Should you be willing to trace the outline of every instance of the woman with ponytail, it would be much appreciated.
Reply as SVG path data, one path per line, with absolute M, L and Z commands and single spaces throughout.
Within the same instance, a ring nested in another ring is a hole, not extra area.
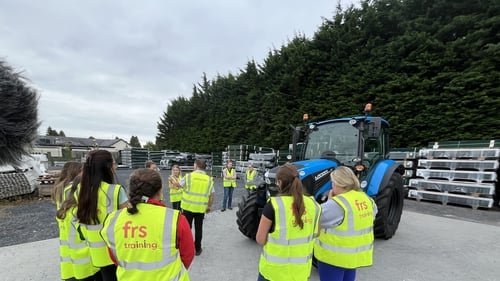
M 192 234 L 186 218 L 177 210 L 169 208 L 161 201 L 162 189 L 162 181 L 160 173 L 151 169 L 143 168 L 133 172 L 129 181 L 129 207 L 110 213 L 104 221 L 104 225 L 100 233 L 108 247 L 110 256 L 118 267 L 117 272 L 117 280 L 189 280 L 187 269 L 190 265 L 194 257 L 195 249 Z
M 109 151 L 103 150 L 92 150 L 88 154 L 82 170 L 81 182 L 78 186 L 77 195 L 77 200 L 78 204 L 76 213 L 76 217 L 81 228 L 79 228 L 89 247 L 93 266 L 100 268 L 101 273 L 104 281 L 112 281 L 116 280 L 116 267 L 110 258 L 106 247 L 98 231 L 102 228 L 102 223 L 107 214 L 118 209 L 125 208 L 128 204 L 128 200 L 127 195 L 123 187 L 115 183 L 115 170 L 116 166 L 112 155 Z
M 257 242 L 264 246 L 260 259 L 258 280 L 286 281 L 291 280 L 308 280 L 311 270 L 314 241 L 318 234 L 321 208 L 313 197 L 304 196 L 302 183 L 299 178 L 297 168 L 293 165 L 288 163 L 279 168 L 276 177 L 279 194 L 275 197 L 270 198 L 263 210 L 256 237 Z
M 60 204 L 56 214 L 56 218 L 60 231 L 60 247 L 65 247 L 66 254 L 63 258 L 61 254 L 61 272 L 72 272 L 72 278 L 68 278 L 62 277 L 63 280 L 80 281 L 102 281 L 102 277 L 99 268 L 93 266 L 91 259 L 90 252 L 85 240 L 82 240 L 78 232 L 79 225 L 75 218 L 77 208 L 76 193 L 78 184 L 80 180 L 80 176 L 77 176 L 74 181 L 61 191 L 64 201 Z

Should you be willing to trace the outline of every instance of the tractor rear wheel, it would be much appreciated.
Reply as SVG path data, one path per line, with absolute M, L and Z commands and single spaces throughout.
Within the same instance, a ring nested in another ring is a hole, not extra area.
M 238 205 L 237 218 L 237 222 L 240 232 L 249 238 L 255 240 L 258 227 L 260 221 L 260 217 L 258 211 L 257 196 L 257 192 L 252 192 L 248 195 L 243 197 Z
M 386 186 L 381 187 L 378 194 L 375 198 L 375 203 L 377 204 L 378 212 L 376 216 L 374 227 L 374 234 L 376 238 L 390 239 L 395 233 L 398 227 L 401 218 L 404 202 L 404 190 L 402 176 L 398 172 L 394 172 Z

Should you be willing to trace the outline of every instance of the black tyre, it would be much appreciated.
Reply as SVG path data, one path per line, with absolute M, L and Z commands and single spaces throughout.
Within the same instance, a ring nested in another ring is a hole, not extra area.
M 374 228 L 374 234 L 376 238 L 390 239 L 395 233 L 398 227 L 401 218 L 404 202 L 404 191 L 402 175 L 395 171 L 391 176 L 391 177 L 386 186 L 381 187 L 378 194 L 375 198 L 376 203 L 378 208 L 378 212 L 376 216 Z
M 258 211 L 259 207 L 257 203 L 257 192 L 252 192 L 247 196 L 243 196 L 242 199 L 238 205 L 238 210 L 236 214 L 237 218 L 237 222 L 240 232 L 249 238 L 255 240 L 258 227 L 260 220 L 259 212 Z

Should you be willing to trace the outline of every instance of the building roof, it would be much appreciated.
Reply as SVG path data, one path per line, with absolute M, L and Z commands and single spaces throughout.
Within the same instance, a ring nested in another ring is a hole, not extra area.
M 122 139 L 106 139 L 84 138 L 71 137 L 53 136 L 38 136 L 34 142 L 34 146 L 66 146 L 68 145 L 72 147 L 97 147 L 95 146 L 104 147 L 112 147 L 118 142 L 122 141 L 128 144 L 127 142 Z

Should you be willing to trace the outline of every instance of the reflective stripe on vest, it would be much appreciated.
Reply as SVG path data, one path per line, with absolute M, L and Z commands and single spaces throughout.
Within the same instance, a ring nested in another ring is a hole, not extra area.
M 179 251 L 176 247 L 177 235 L 177 223 L 180 213 L 179 211 L 143 203 L 137 205 L 138 213 L 131 215 L 124 209 L 113 212 L 106 218 L 103 228 L 100 233 L 118 262 L 118 266 L 116 274 L 119 280 L 158 280 L 160 281 L 189 280 L 189 276 L 182 263 L 180 256 Z M 139 234 L 134 234 L 134 231 L 139 231 Z
M 274 232 L 268 234 L 267 242 L 264 246 L 259 263 L 259 271 L 267 280 L 306 280 L 309 276 L 311 270 L 314 239 L 319 228 L 320 206 L 313 198 L 304 196 L 305 212 L 302 216 L 304 223 L 303 229 L 294 223 L 295 218 L 291 207 L 293 203 L 293 197 L 289 196 L 270 197 L 271 202 L 275 211 L 275 228 Z
M 223 186 L 226 187 L 236 187 L 236 179 L 226 179 L 224 176 L 223 181 Z M 226 176 L 234 176 L 235 174 L 235 168 L 231 169 L 231 173 L 227 168 L 225 168 L 226 174 Z
M 61 257 L 61 272 L 62 274 L 64 269 L 66 274 L 71 270 L 71 276 L 62 277 L 62 279 L 68 279 L 73 278 L 80 279 L 84 279 L 95 274 L 99 269 L 93 266 L 88 247 L 85 241 L 81 240 L 80 236 L 77 229 L 77 220 L 75 216 L 77 207 L 76 206 L 67 210 L 65 217 L 63 220 L 58 219 L 58 223 L 64 225 L 65 233 L 65 240 L 60 243 L 66 247 L 67 251 L 67 255 Z M 64 196 L 63 200 L 65 200 L 71 196 L 71 191 L 72 185 L 68 185 L 64 190 L 63 196 Z M 61 233 L 62 238 L 63 233 Z
M 350 236 L 357 236 L 367 234 L 373 231 L 373 224 L 368 227 L 357 230 L 354 227 L 354 213 L 352 209 L 352 207 L 347 200 L 347 199 L 342 196 L 338 196 L 338 200 L 342 201 L 347 209 L 348 216 L 347 217 L 348 229 L 346 230 L 337 230 L 337 228 L 328 228 L 327 227 L 326 232 L 333 235 L 349 237 Z
M 363 266 L 368 266 L 372 264 L 373 246 L 373 202 L 366 194 L 356 191 L 349 191 L 349 192 L 335 196 L 334 199 L 344 210 L 345 216 L 343 222 L 338 226 L 322 230 L 319 239 L 315 246 L 315 255 L 317 259 L 325 263 L 344 268 L 357 268 Z M 367 202 L 367 209 L 353 209 L 354 202 Z M 360 219 L 355 219 L 357 215 Z
M 208 175 L 200 173 L 193 172 L 186 175 L 185 180 L 186 178 L 185 188 L 183 189 L 183 193 L 181 203 L 181 208 L 187 211 L 199 213 L 205 213 L 208 206 L 209 198 L 212 192 L 213 186 L 213 181 Z
M 102 182 L 99 188 L 100 193 L 98 193 L 98 206 L 105 205 L 105 213 L 98 212 L 98 218 L 101 223 L 91 225 L 81 224 L 82 228 L 81 228 L 84 235 L 91 254 L 93 264 L 98 267 L 102 267 L 113 263 L 108 253 L 105 243 L 99 233 L 102 228 L 102 222 L 106 216 L 108 214 L 116 210 L 118 206 L 119 189 L 116 184 L 109 184 Z M 108 188 L 103 192 L 103 187 Z
M 60 271 L 61 279 L 69 279 L 74 277 L 74 273 L 73 268 L 71 261 L 71 250 L 69 246 L 69 241 L 70 232 L 68 229 L 68 225 L 66 219 L 60 219 L 56 217 L 56 219 L 59 229 L 59 239 Z M 68 198 L 70 189 L 68 189 L 65 186 L 61 197 L 61 201 L 56 201 L 56 207 L 58 211 L 61 206 L 62 202 L 63 202 Z
M 247 169 L 246 174 L 246 181 L 245 188 L 252 190 L 257 188 L 255 184 L 248 184 L 248 182 L 253 182 L 256 175 L 257 174 L 255 170 L 249 171 Z
M 161 260 L 154 262 L 127 262 L 122 260 L 118 260 L 118 265 L 122 267 L 127 270 L 131 270 L 134 269 L 146 271 L 159 269 L 165 267 L 174 262 L 175 262 L 179 255 L 178 251 L 175 255 L 171 256 L 170 257 L 170 253 L 166 249 L 162 249 L 163 251 Z M 110 247 L 109 247 L 114 256 L 118 258 L 116 251 L 116 246 L 115 229 L 116 221 L 123 209 L 117 211 L 115 215 L 111 219 L 108 226 L 106 231 L 109 242 Z M 163 245 L 169 245 L 172 238 L 170 228 L 164 228 L 162 240 Z M 166 209 L 166 214 L 164 220 L 164 226 L 172 225 L 173 217 L 173 212 Z
M 71 262 L 73 266 L 74 276 L 77 279 L 84 279 L 95 274 L 100 270 L 92 265 L 92 260 L 90 255 L 90 251 L 85 241 L 81 240 L 80 235 L 77 230 L 78 226 L 78 222 L 76 218 L 73 214 L 77 212 L 75 207 L 73 210 L 69 210 L 67 215 L 70 215 L 70 224 L 69 243 L 69 247 L 71 250 Z

